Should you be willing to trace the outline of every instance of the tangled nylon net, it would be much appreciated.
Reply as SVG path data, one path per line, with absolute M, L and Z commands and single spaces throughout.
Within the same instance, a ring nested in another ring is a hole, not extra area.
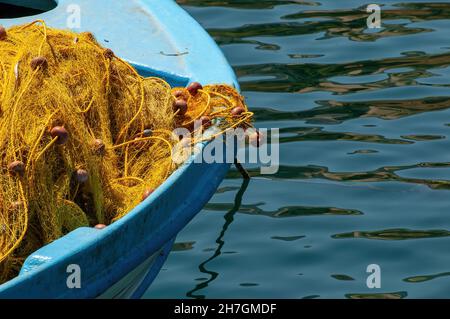
M 76 33 L 48 28 L 42 20 L 5 30 L 0 26 L 0 149 L 2 170 L 0 174 L 0 284 L 16 276 L 26 257 L 40 247 L 79 227 L 111 223 L 122 217 L 158 187 L 177 167 L 172 158 L 173 146 L 180 142 L 173 130 L 179 126 L 193 130 L 194 120 L 200 120 L 202 131 L 217 120 L 221 132 L 237 126 L 249 127 L 252 113 L 248 111 L 241 96 L 231 87 L 224 85 L 210 85 L 203 87 L 196 82 L 185 88 L 173 88 L 160 78 L 143 78 L 128 64 L 98 44 L 91 33 Z M 192 145 L 200 141 L 194 138 L 182 143 Z

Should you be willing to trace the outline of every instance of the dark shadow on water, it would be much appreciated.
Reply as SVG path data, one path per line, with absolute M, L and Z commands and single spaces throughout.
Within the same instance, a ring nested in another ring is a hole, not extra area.
M 201 290 L 205 288 L 213 281 L 218 277 L 219 273 L 209 270 L 206 267 L 207 264 L 221 255 L 223 246 L 225 245 L 224 237 L 229 227 L 234 220 L 234 216 L 239 209 L 241 205 L 243 196 L 249 184 L 250 180 L 245 178 L 236 196 L 234 201 L 234 205 L 224 216 L 225 222 L 219 235 L 215 242 L 218 244 L 216 249 L 213 255 L 199 265 L 199 271 L 210 276 L 209 279 L 196 285 L 191 291 L 187 292 L 186 296 L 191 298 L 200 299 L 204 299 L 206 295 L 196 294 L 196 293 Z

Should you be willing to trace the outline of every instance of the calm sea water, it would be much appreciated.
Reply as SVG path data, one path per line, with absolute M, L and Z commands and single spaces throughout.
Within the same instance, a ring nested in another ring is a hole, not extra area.
M 247 166 L 254 177 L 246 186 L 235 170 L 231 171 L 211 201 L 179 235 L 176 244 L 163 269 L 146 294 L 146 298 L 280 298 L 341 298 L 386 297 L 395 298 L 450 297 L 450 2 L 382 0 L 382 29 L 368 30 L 366 24 L 366 2 L 353 0 L 288 1 L 262 0 L 180 0 L 181 4 L 204 26 L 220 45 L 239 77 L 243 92 L 256 116 L 256 126 L 281 128 L 281 167 L 276 175 L 260 176 L 258 167 Z M 378 264 L 381 270 L 381 289 L 369 289 L 366 284 L 368 264 Z

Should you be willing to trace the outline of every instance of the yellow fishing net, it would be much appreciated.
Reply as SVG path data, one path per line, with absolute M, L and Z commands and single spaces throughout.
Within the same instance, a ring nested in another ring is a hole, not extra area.
M 242 97 L 231 87 L 224 85 L 210 85 L 203 87 L 196 82 L 185 88 L 172 88 L 161 78 L 143 78 L 128 64 L 98 44 L 91 33 L 75 33 L 48 28 L 42 20 L 30 24 L 6 29 L 0 27 L 0 151 L 2 170 L 0 174 L 0 283 L 15 277 L 29 253 L 79 227 L 111 223 L 123 216 L 144 199 L 178 167 L 172 159 L 172 148 L 181 141 L 172 131 L 179 126 L 192 130 L 194 121 L 200 119 L 204 130 L 216 120 L 221 131 L 238 126 L 249 127 L 252 114 L 245 105 Z M 182 141 L 188 146 L 199 142 L 198 137 Z

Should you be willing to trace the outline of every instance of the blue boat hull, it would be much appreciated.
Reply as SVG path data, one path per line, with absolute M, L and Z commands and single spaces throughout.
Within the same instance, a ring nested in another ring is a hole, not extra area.
M 177 170 L 148 198 L 120 220 L 102 230 L 91 228 L 80 228 L 33 253 L 26 261 L 18 277 L 0 286 L 0 298 L 53 298 L 140 297 L 156 276 L 169 252 L 176 235 L 202 208 L 211 198 L 231 165 L 226 163 L 198 163 L 193 156 Z M 133 64 L 140 73 L 147 76 L 154 75 L 162 77 L 173 85 L 185 85 L 190 81 L 199 81 L 203 83 L 226 83 L 238 87 L 235 75 L 218 47 L 197 22 L 171 0 L 114 1 L 106 0 L 59 0 L 57 8 L 39 16 L 6 20 L 0 20 L 0 24 L 6 26 L 25 23 L 37 19 L 44 19 L 49 26 L 64 28 L 67 17 L 66 8 L 73 3 L 78 4 L 82 10 L 82 30 L 92 31 L 100 43 L 113 49 L 115 53 Z M 71 273 L 69 269 L 72 264 L 80 267 L 81 288 L 69 288 L 67 282 Z M 199 145 L 200 149 L 205 147 L 206 143 Z
M 149 257 L 142 263 L 116 283 L 110 287 L 97 298 L 100 299 L 134 299 L 142 297 L 142 296 L 151 284 L 159 272 L 165 261 L 166 260 L 173 245 L 174 240 L 171 240 L 162 248 Z

